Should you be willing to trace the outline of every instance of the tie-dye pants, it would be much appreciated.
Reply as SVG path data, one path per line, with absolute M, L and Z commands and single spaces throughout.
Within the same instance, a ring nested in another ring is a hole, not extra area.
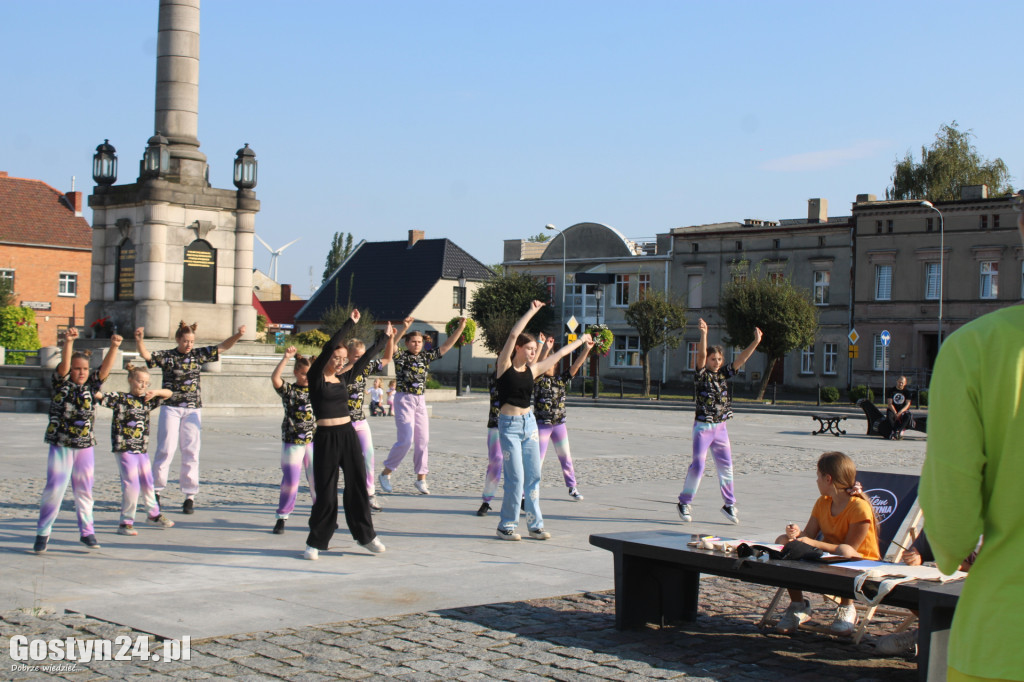
M 498 486 L 501 480 L 503 464 L 502 452 L 499 439 L 499 431 L 498 427 L 488 428 L 487 442 L 488 446 L 488 462 L 485 475 L 485 482 L 482 497 L 483 502 L 488 503 L 492 501 L 497 491 Z
M 553 445 L 561 467 L 565 484 L 569 489 L 577 486 L 565 423 L 553 425 L 547 424 L 538 425 L 539 435 L 540 459 L 542 466 L 549 443 Z
M 531 530 L 543 529 L 544 524 L 539 501 L 541 474 L 537 425 L 533 413 L 519 416 L 498 415 L 500 445 L 503 456 L 503 473 L 504 477 L 503 494 L 499 528 L 514 531 L 518 524 L 521 499 L 525 507 L 527 527 Z
M 282 478 L 280 488 L 279 505 L 276 514 L 278 519 L 287 519 L 295 507 L 301 472 L 305 472 L 306 479 L 314 504 L 316 498 L 314 482 L 313 463 L 313 443 L 305 444 L 299 444 L 283 443 L 281 459 Z
M 122 494 L 121 523 L 129 525 L 133 525 L 139 500 L 141 495 L 143 505 L 150 517 L 157 517 L 161 512 L 156 502 L 152 471 L 148 453 L 128 452 L 114 453 L 120 473 Z
M 48 453 L 47 472 L 47 479 L 40 505 L 40 515 L 37 527 L 37 535 L 49 536 L 57 516 L 69 481 L 72 485 L 78 525 L 81 536 L 93 535 L 93 500 L 92 491 L 94 471 L 94 447 L 77 449 L 63 446 L 51 445 Z
M 375 496 L 375 463 L 374 448 L 371 431 L 368 420 L 363 420 L 354 420 L 351 422 L 359 439 L 366 470 L 366 483 L 368 495 Z
M 707 453 L 709 449 L 715 461 L 719 482 L 721 495 L 726 505 L 735 505 L 733 485 L 733 472 L 730 443 L 726 423 L 710 423 L 695 421 L 692 436 L 692 461 L 688 469 L 682 492 L 678 496 L 679 503 L 690 504 L 697 492 L 704 472 Z
M 172 407 L 164 405 L 160 410 L 157 440 L 157 448 L 153 465 L 155 490 L 159 493 L 166 487 L 169 469 L 173 457 L 180 444 L 181 456 L 179 483 L 182 493 L 189 498 L 194 498 L 199 489 L 199 456 L 201 440 L 201 409 L 195 408 Z

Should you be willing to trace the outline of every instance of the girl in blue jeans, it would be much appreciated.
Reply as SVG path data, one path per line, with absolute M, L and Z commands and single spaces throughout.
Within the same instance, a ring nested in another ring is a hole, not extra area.
M 534 380 L 556 364 L 560 359 L 591 339 L 590 335 L 583 335 L 577 340 L 537 363 L 537 341 L 524 331 L 529 321 L 544 304 L 534 300 L 527 311 L 514 325 L 497 360 L 496 371 L 496 383 L 499 405 L 498 423 L 499 439 L 502 452 L 504 481 L 502 506 L 497 535 L 504 540 L 518 541 L 522 538 L 516 531 L 520 512 L 519 501 L 524 499 L 529 534 L 534 539 L 545 540 L 551 537 L 544 529 L 539 502 L 540 462 L 538 429 L 531 407 Z

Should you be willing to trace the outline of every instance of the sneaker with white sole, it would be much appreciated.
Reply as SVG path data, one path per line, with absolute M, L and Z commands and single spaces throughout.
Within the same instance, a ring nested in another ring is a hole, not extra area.
M 360 545 L 369 551 L 376 554 L 382 553 L 386 551 L 385 545 L 380 541 L 378 537 L 374 537 L 372 540 L 367 543 Z
M 83 536 L 80 537 L 80 542 L 85 545 L 89 549 L 98 549 L 102 547 L 93 533 L 89 535 Z
M 316 548 L 307 545 L 304 551 L 303 556 L 304 559 L 313 561 L 318 560 L 319 556 L 319 550 Z
M 515 530 L 502 528 L 498 528 L 496 532 L 498 537 L 504 540 L 511 541 L 517 541 L 521 540 L 521 537 Z
M 146 524 L 162 528 L 169 528 L 175 526 L 174 522 L 167 518 L 162 513 L 154 517 L 147 516 Z
M 682 521 L 688 523 L 692 521 L 692 508 L 690 504 L 677 503 L 677 511 L 679 516 Z
M 421 480 L 419 479 L 414 482 L 414 486 L 419 493 L 425 495 L 429 495 L 430 493 L 427 485 L 427 481 L 424 479 Z
M 901 632 L 890 634 L 879 639 L 875 647 L 877 655 L 896 656 L 915 657 L 918 653 L 918 630 L 917 628 Z
M 551 538 L 550 534 L 542 528 L 534 529 L 529 531 L 529 536 L 534 539 L 541 540 L 546 540 Z
M 834 619 L 829 628 L 833 634 L 842 635 L 849 635 L 853 633 L 858 620 L 855 606 L 852 603 L 847 605 L 840 605 L 837 609 Z
M 576 487 L 571 487 L 568 492 L 569 495 L 573 500 L 578 502 L 583 500 L 584 498 L 583 496 Z
M 370 495 L 368 499 L 368 505 L 372 513 L 376 513 L 382 511 L 382 507 L 380 505 L 376 500 L 376 495 Z
M 721 509 L 722 514 L 732 523 L 737 525 L 740 523 L 738 515 L 738 510 L 736 506 L 732 505 L 724 505 Z
M 119 535 L 132 536 L 137 536 L 138 532 L 134 528 L 132 524 L 125 524 L 123 523 L 118 526 L 117 532 Z
M 389 494 L 393 492 L 393 488 L 391 484 L 390 475 L 386 475 L 381 473 L 378 478 L 380 486 L 383 492 Z
M 800 625 L 811 619 L 811 606 L 809 600 L 805 599 L 799 602 L 792 602 L 787 608 L 778 622 L 775 627 L 776 632 L 783 634 L 790 634 L 797 631 Z

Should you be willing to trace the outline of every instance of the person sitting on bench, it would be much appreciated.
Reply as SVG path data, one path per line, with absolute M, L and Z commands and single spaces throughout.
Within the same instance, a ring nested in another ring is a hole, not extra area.
M 905 376 L 901 376 L 897 379 L 896 386 L 887 402 L 887 419 L 892 429 L 888 439 L 897 440 L 901 439 L 905 430 L 913 425 L 913 419 L 910 410 L 912 403 L 909 392 L 906 388 L 907 380 Z
M 830 553 L 848 557 L 877 560 L 881 558 L 878 543 L 878 523 L 871 504 L 856 479 L 857 475 L 856 467 L 851 457 L 839 452 L 827 452 L 820 456 L 817 465 L 817 484 L 820 495 L 812 510 L 811 517 L 802 531 L 794 524 L 787 525 L 785 534 L 777 538 L 776 542 L 782 544 L 797 540 Z M 776 626 L 776 631 L 783 634 L 793 633 L 811 617 L 811 605 L 799 589 L 789 589 L 791 603 Z M 846 635 L 853 634 L 857 620 L 856 610 L 851 599 L 842 599 L 830 628 L 833 633 Z M 816 540 L 820 533 L 822 540 Z

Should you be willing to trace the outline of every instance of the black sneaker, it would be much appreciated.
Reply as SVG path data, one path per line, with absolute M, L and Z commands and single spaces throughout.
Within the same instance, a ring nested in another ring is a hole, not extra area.
M 194 501 L 192 498 L 188 498 L 184 501 L 182 509 L 182 513 L 189 515 L 194 513 Z
M 98 549 L 102 547 L 94 535 L 80 536 L 80 540 L 88 549 Z
M 491 507 L 488 502 L 483 502 L 476 512 L 476 515 L 481 517 L 487 515 L 490 510 L 491 512 Z
M 47 548 L 48 536 L 37 535 L 35 539 L 33 550 L 35 554 L 41 554 L 45 552 Z
M 276 522 L 272 532 L 275 534 L 283 534 L 285 527 L 285 519 L 279 518 Z

